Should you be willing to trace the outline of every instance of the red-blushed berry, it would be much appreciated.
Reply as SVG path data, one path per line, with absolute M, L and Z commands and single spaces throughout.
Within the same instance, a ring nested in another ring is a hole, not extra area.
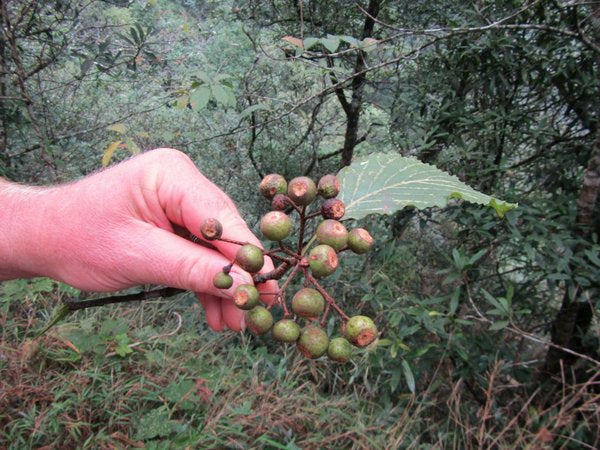
M 352 317 L 347 321 L 345 331 L 345 337 L 354 345 L 358 347 L 364 347 L 370 344 L 376 339 L 378 332 L 377 328 L 372 319 L 366 316 L 359 315 Z
M 336 176 L 331 174 L 327 174 L 320 178 L 317 186 L 318 192 L 322 197 L 328 199 L 337 196 L 340 190 L 340 183 Z
M 208 218 L 201 224 L 200 228 L 200 232 L 203 238 L 210 241 L 215 240 L 221 238 L 223 231 L 223 227 L 221 223 L 217 219 L 213 218 Z
M 264 237 L 271 241 L 280 241 L 288 237 L 292 229 L 292 221 L 288 215 L 280 211 L 271 211 L 264 215 L 261 220 L 259 227 Z
M 373 238 L 368 232 L 368 231 L 362 228 L 354 228 L 349 232 L 347 244 L 351 251 L 357 254 L 363 254 L 368 252 L 372 246 L 374 242 Z
M 320 223 L 316 231 L 317 241 L 321 244 L 325 244 L 330 246 L 339 252 L 343 248 L 346 246 L 348 239 L 348 232 L 345 226 L 336 220 L 328 219 Z
M 245 312 L 245 322 L 247 327 L 252 333 L 257 335 L 261 335 L 269 331 L 273 324 L 273 318 L 270 312 L 265 307 L 261 306 L 257 306 L 250 310 Z
M 235 257 L 235 261 L 240 267 L 248 272 L 252 273 L 256 273 L 260 271 L 264 264 L 264 256 L 261 249 L 254 245 L 250 244 L 246 244 L 239 248 L 237 252 Z
M 325 305 L 325 301 L 323 297 L 316 289 L 310 288 L 302 288 L 292 297 L 292 310 L 297 316 L 310 319 L 314 319 L 320 316 L 324 311 Z
M 329 343 L 329 339 L 325 331 L 320 327 L 313 325 L 308 325 L 301 330 L 300 336 L 297 342 L 297 348 L 306 358 L 314 359 L 318 358 L 326 353 Z
M 302 176 L 303 177 L 297 177 L 291 180 L 288 184 L 288 196 L 296 205 L 305 206 L 313 202 L 317 194 L 317 189 L 315 183 L 310 178 Z
M 278 174 L 267 174 L 262 180 L 259 185 L 259 191 L 265 198 L 271 199 L 277 194 L 285 194 L 287 190 L 287 183 L 284 177 Z
M 310 251 L 308 260 L 311 272 L 316 278 L 324 278 L 334 273 L 338 266 L 338 258 L 335 249 L 328 245 L 322 244 L 316 246 Z

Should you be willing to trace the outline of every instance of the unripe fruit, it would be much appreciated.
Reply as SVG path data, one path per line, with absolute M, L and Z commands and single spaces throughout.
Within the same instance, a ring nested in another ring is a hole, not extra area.
M 298 350 L 305 356 L 311 359 L 315 359 L 325 354 L 329 344 L 329 339 L 325 331 L 320 327 L 312 325 L 307 325 L 301 332 L 297 344 Z
M 348 361 L 351 357 L 352 353 L 352 347 L 349 341 L 342 337 L 336 337 L 330 341 L 327 351 L 328 356 L 331 360 L 343 363 Z
M 276 174 L 267 174 L 262 180 L 259 186 L 259 190 L 262 195 L 267 198 L 271 199 L 277 194 L 282 194 L 286 193 L 287 189 L 287 183 L 284 177 L 280 175 Z
M 242 284 L 237 287 L 234 292 L 233 297 L 234 304 L 239 308 L 243 310 L 250 310 L 259 304 L 259 299 L 260 295 L 257 289 L 254 285 L 248 284 Z
M 288 215 L 279 211 L 271 211 L 264 215 L 261 220 L 259 226 L 262 233 L 265 238 L 272 241 L 280 241 L 286 238 L 290 233 L 292 229 L 292 222 Z
M 223 272 L 218 272 L 213 278 L 213 284 L 216 288 L 221 289 L 227 289 L 231 287 L 233 283 L 233 279 L 230 275 Z
M 270 330 L 273 324 L 273 318 L 271 314 L 265 307 L 261 306 L 257 306 L 249 311 L 245 312 L 245 320 L 247 328 L 254 334 L 261 335 L 265 333 Z
M 337 196 L 340 190 L 340 185 L 339 181 L 335 175 L 328 174 L 320 178 L 318 185 L 318 192 L 322 197 L 327 199 Z
M 301 288 L 294 296 L 292 300 L 292 309 L 294 313 L 300 317 L 311 319 L 317 318 L 319 316 L 323 313 L 325 306 L 325 301 L 322 295 L 316 290 L 312 288 Z
M 321 208 L 321 213 L 323 218 L 328 219 L 338 220 L 342 218 L 345 213 L 345 206 L 343 202 L 339 199 L 335 198 L 331 198 L 324 201 Z
M 362 228 L 355 228 L 349 232 L 347 245 L 353 252 L 359 254 L 363 254 L 369 251 L 372 246 L 374 241 L 368 231 Z
M 273 198 L 271 204 L 272 208 L 275 210 L 279 211 L 283 211 L 292 206 L 290 201 L 286 194 L 276 194 Z
M 375 340 L 378 332 L 377 328 L 372 319 L 366 316 L 358 315 L 350 318 L 346 324 L 345 333 L 345 337 L 354 345 L 358 347 L 365 347 Z
M 309 255 L 309 265 L 312 273 L 315 277 L 320 278 L 326 277 L 332 274 L 336 269 L 338 265 L 338 258 L 335 250 L 331 246 L 322 244 L 317 246 L 312 249 Z
M 296 322 L 292 320 L 288 319 L 283 319 L 274 324 L 272 331 L 273 338 L 280 342 L 289 343 L 293 343 L 297 341 L 299 337 L 300 333 L 300 328 Z
M 208 218 L 201 224 L 200 228 L 200 232 L 203 238 L 209 241 L 219 239 L 222 235 L 223 231 L 223 227 L 221 223 L 216 219 L 212 218 Z
M 310 178 L 302 176 L 304 177 L 298 177 L 291 180 L 288 185 L 288 196 L 296 205 L 303 206 L 309 205 L 316 198 L 317 190 L 315 183 Z
M 237 252 L 235 257 L 235 261 L 240 267 L 248 272 L 252 273 L 256 273 L 260 271 L 264 264 L 264 256 L 261 249 L 254 245 L 250 244 L 246 244 L 239 248 Z
M 326 219 L 317 228 L 316 233 L 317 241 L 321 244 L 325 244 L 331 246 L 337 251 L 339 251 L 346 246 L 348 239 L 348 232 L 345 226 L 336 220 Z

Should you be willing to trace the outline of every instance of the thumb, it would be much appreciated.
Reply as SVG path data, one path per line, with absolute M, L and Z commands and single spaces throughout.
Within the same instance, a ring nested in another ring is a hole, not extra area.
M 233 298 L 233 291 L 241 284 L 253 284 L 252 278 L 250 274 L 235 265 L 231 269 L 229 274 L 233 279 L 233 285 L 228 289 L 219 289 L 214 287 L 213 282 L 214 275 L 222 271 L 231 261 L 218 251 L 198 245 L 164 229 L 149 226 L 143 234 L 145 240 L 132 251 L 137 255 L 138 264 L 128 264 L 127 273 L 132 273 L 132 282 L 160 284 L 226 298 Z

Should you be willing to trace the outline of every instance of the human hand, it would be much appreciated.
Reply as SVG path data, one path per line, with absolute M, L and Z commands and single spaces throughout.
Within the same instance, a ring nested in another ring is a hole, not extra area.
M 198 171 L 194 164 L 184 153 L 171 149 L 156 149 L 73 183 L 49 188 L 24 188 L 0 185 L 0 198 L 6 206 L 0 214 L 0 233 L 5 235 L 0 245 L 0 277 L 31 276 L 48 276 L 84 290 L 99 291 L 113 291 L 141 284 L 159 284 L 195 291 L 205 310 L 209 326 L 216 331 L 227 327 L 238 332 L 243 326 L 243 313 L 231 301 L 233 292 L 239 284 L 252 283 L 251 275 L 234 265 L 230 273 L 234 280 L 233 286 L 226 290 L 214 289 L 211 277 L 234 259 L 238 246 L 220 241 L 211 241 L 217 250 L 206 248 L 176 235 L 176 228 L 181 227 L 197 235 L 201 222 L 212 216 L 223 224 L 225 237 L 261 245 L 247 227 L 230 198 Z M 257 286 L 261 292 L 276 292 L 278 287 L 274 280 Z M 266 257 L 263 273 L 273 269 L 272 261 Z

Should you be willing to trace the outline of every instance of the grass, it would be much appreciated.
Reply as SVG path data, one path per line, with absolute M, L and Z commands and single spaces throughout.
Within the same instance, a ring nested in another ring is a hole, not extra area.
M 496 359 L 482 379 L 458 377 L 451 361 L 441 357 L 434 371 L 417 382 L 417 394 L 387 392 L 385 371 L 378 370 L 386 361 L 366 351 L 352 364 L 342 366 L 319 360 L 309 362 L 291 347 L 281 347 L 264 338 L 228 333 L 217 334 L 205 329 L 202 311 L 190 295 L 172 301 L 80 311 L 34 342 L 28 338 L 45 324 L 65 287 L 40 283 L 5 284 L 0 310 L 0 448 L 265 448 L 284 449 L 307 448 L 379 449 L 398 448 L 596 448 L 599 444 L 599 374 L 593 374 L 587 381 L 550 394 L 538 382 L 522 383 L 511 377 L 511 363 Z

